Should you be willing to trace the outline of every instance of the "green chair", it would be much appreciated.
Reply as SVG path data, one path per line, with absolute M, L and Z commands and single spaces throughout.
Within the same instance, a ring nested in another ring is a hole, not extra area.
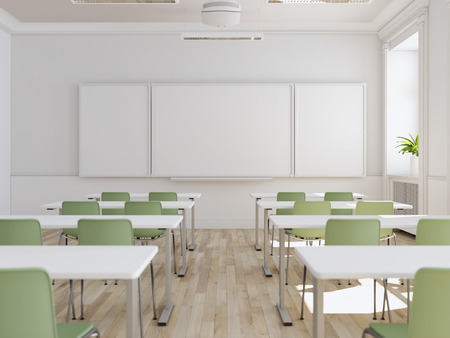
M 421 219 L 418 223 L 416 233 L 416 237 L 415 241 L 416 245 L 450 245 L 450 219 Z
M 448 319 L 450 318 L 450 269 L 428 268 L 421 268 L 416 274 L 414 282 L 414 286 L 415 290 L 411 308 L 411 314 L 409 323 L 372 323 L 369 328 L 365 329 L 362 336 L 370 335 L 374 337 L 393 338 L 401 338 L 405 337 L 412 338 L 435 337 L 450 337 L 450 323 Z
M 0 270 L 0 337 L 29 338 L 69 338 L 88 337 L 95 334 L 99 337 L 99 331 L 90 323 L 73 323 L 57 324 L 56 322 L 52 288 L 48 273 L 44 269 L 38 268 L 27 268 L 23 269 L 10 269 Z
M 129 220 L 123 219 L 106 220 L 100 219 L 80 219 L 78 222 L 78 245 L 134 245 L 132 224 Z M 140 319 L 140 327 L 141 337 L 143 337 L 142 303 L 141 300 L 141 278 L 139 277 L 138 281 L 139 297 Z M 151 263 L 151 276 L 153 296 L 154 319 L 156 319 L 155 301 L 154 294 L 154 281 L 153 268 Z M 84 281 L 81 279 L 81 319 L 83 319 L 83 301 Z
M 320 240 L 325 237 L 325 230 L 322 228 L 297 228 L 299 229 L 286 230 L 285 233 L 288 234 L 288 241 L 286 269 L 286 286 L 288 283 L 288 278 L 290 242 L 291 235 L 292 235 L 301 240 L 305 241 L 311 245 L 313 240 L 319 240 L 319 246 L 320 244 Z M 294 207 L 292 210 L 293 215 L 331 215 L 331 203 L 328 201 L 304 201 L 302 202 L 295 202 Z
M 102 192 L 101 197 L 101 201 L 130 201 L 130 194 L 127 192 Z M 118 208 L 116 209 L 102 209 L 102 214 L 105 215 L 124 215 L 125 213 L 123 208 Z
M 130 201 L 125 203 L 125 215 L 162 215 L 162 210 L 161 203 L 157 201 Z M 164 235 L 166 231 L 155 228 L 148 228 L 144 229 L 133 229 L 133 235 L 136 240 L 140 240 L 142 244 L 148 244 L 148 240 L 154 240 Z M 175 275 L 177 270 L 176 267 L 175 242 L 174 233 L 172 230 L 173 251 L 174 269 Z
M 351 192 L 326 192 L 324 196 L 324 201 L 353 201 L 353 193 Z M 353 211 L 350 209 L 332 209 L 331 212 L 332 215 L 352 215 Z
M 150 192 L 149 195 L 149 201 L 160 201 L 158 202 L 165 201 L 177 201 L 177 193 L 175 192 Z M 178 215 L 178 210 L 176 209 L 162 209 L 162 214 L 165 215 Z
M 62 204 L 62 215 L 100 215 L 100 210 L 99 203 L 95 201 L 64 201 Z M 63 240 L 65 239 L 65 244 L 68 245 L 68 239 L 78 239 L 77 229 L 62 229 L 59 240 L 59 244 L 62 245 Z
M 380 223 L 378 219 L 328 219 L 325 229 L 325 245 L 379 245 L 380 237 Z M 303 280 L 302 302 L 301 307 L 301 315 L 300 319 L 303 319 L 304 298 L 305 290 L 307 268 L 304 265 Z M 375 296 L 376 282 L 374 279 L 374 319 L 376 319 L 376 300 Z
M 393 215 L 394 211 L 393 206 L 393 202 L 389 201 L 358 201 L 356 206 L 355 215 Z M 388 246 L 390 243 L 390 239 L 392 238 L 396 246 L 396 238 L 395 234 L 392 229 L 380 229 L 380 240 L 387 240 Z
M 306 200 L 306 194 L 303 192 L 278 192 L 277 195 L 277 201 L 291 201 L 295 202 L 304 201 Z M 292 215 L 292 213 L 293 209 L 277 209 L 276 211 L 276 215 Z M 273 255 L 274 230 L 274 226 L 272 224 L 272 238 L 271 251 L 271 255 Z
M 42 234 L 40 224 L 38 220 L 32 219 L 0 219 L 0 245 L 42 245 Z

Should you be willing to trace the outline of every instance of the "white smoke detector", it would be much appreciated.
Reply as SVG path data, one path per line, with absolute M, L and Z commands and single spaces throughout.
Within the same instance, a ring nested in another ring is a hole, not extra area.
M 224 0 L 220 1 L 212 0 L 203 5 L 202 14 L 202 22 L 207 25 L 220 27 L 224 27 L 236 25 L 240 24 L 240 18 L 241 10 L 240 5 L 237 1 L 233 0 Z

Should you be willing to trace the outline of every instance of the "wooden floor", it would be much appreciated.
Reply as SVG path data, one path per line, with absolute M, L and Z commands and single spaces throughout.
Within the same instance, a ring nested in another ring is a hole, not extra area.
M 149 268 L 143 275 L 144 327 L 145 337 L 312 337 L 312 296 L 311 279 L 307 277 L 306 310 L 305 319 L 300 321 L 301 288 L 303 267 L 297 258 L 291 259 L 289 274 L 289 284 L 286 288 L 286 306 L 293 320 L 293 326 L 287 328 L 282 325 L 276 306 L 278 299 L 277 249 L 269 260 L 269 265 L 274 275 L 271 279 L 264 277 L 262 269 L 263 253 L 254 250 L 254 230 L 196 230 L 197 248 L 192 252 L 188 252 L 188 268 L 186 276 L 182 278 L 173 275 L 172 284 L 172 299 L 175 304 L 168 325 L 164 327 L 157 326 L 157 321 L 152 319 L 152 311 L 150 277 Z M 361 337 L 362 330 L 373 321 L 373 282 L 369 280 L 353 280 L 349 286 L 345 280 L 340 287 L 335 280 L 325 284 L 325 303 L 326 337 Z M 125 282 L 121 281 L 116 286 L 111 280 L 106 287 L 102 281 L 86 281 L 85 286 L 85 319 L 95 324 L 104 338 L 125 337 Z M 154 262 L 156 285 L 157 317 L 161 314 L 164 304 L 164 238 L 152 242 L 160 248 Z M 406 305 L 400 300 L 404 299 L 405 287 L 393 280 L 389 289 L 395 294 L 390 294 L 393 322 L 406 322 Z M 54 288 L 57 322 L 64 322 L 65 318 L 68 298 L 68 281 L 56 281 Z M 44 230 L 44 244 L 57 245 L 57 231 Z M 401 232 L 397 232 L 398 245 L 414 244 L 414 236 Z M 76 281 L 76 311 L 79 318 L 79 282 Z M 378 287 L 378 309 L 381 310 L 382 289 Z M 178 262 L 181 262 L 179 244 L 177 250 Z M 378 311 L 377 318 L 382 317 Z

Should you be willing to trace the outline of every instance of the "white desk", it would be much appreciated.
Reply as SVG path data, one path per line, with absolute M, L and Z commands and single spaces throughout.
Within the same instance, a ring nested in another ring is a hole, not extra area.
M 263 269 L 267 277 L 273 276 L 270 271 L 266 264 L 268 255 L 268 249 L 267 242 L 268 238 L 269 218 L 269 211 L 276 209 L 290 209 L 294 207 L 295 202 L 291 201 L 266 201 L 260 200 L 257 204 L 257 206 L 264 210 L 264 263 Z M 331 201 L 331 209 L 356 209 L 357 201 Z M 398 210 L 407 209 L 412 209 L 411 205 L 395 202 L 394 203 L 394 209 Z M 351 217 L 350 215 L 346 217 Z
M 191 213 L 191 243 L 188 250 L 193 251 L 196 245 L 195 242 L 195 206 L 192 206 Z M 177 199 L 189 199 L 190 201 L 194 201 L 194 199 L 198 199 L 201 197 L 201 193 L 177 193 Z M 131 200 L 148 200 L 149 196 L 149 192 L 145 193 L 130 193 Z M 100 201 L 101 197 L 101 193 L 93 193 L 84 195 L 84 197 L 91 200 L 95 200 Z
M 325 336 L 323 305 L 324 281 L 331 279 L 384 278 L 396 278 L 413 279 L 416 273 L 420 268 L 427 267 L 450 268 L 450 246 L 445 246 L 328 246 L 323 247 L 295 247 L 295 252 L 305 265 L 313 277 L 314 302 L 313 325 L 313 337 L 317 338 Z
M 138 279 L 155 256 L 158 250 L 157 246 L 0 246 L 0 256 L 9 258 L 0 260 L 0 269 L 14 268 L 41 267 L 47 270 L 51 279 L 121 279 L 127 281 L 126 293 L 127 314 L 126 318 L 127 328 L 127 338 L 134 338 L 139 337 L 138 315 Z
M 176 209 L 181 210 L 184 216 L 187 209 L 190 213 L 194 205 L 194 201 L 162 201 L 161 204 L 163 209 Z M 183 218 L 182 223 L 182 231 L 183 235 L 181 236 L 182 258 L 182 265 L 179 272 L 179 276 L 184 276 L 187 268 L 186 259 L 185 249 L 187 246 L 187 228 L 185 219 L 190 217 Z M 100 209 L 117 209 L 124 208 L 126 202 L 122 201 L 98 201 Z M 59 201 L 50 203 L 39 206 L 48 210 L 57 210 L 61 216 L 62 211 L 62 205 L 63 201 Z M 192 221 L 192 214 L 190 218 Z
M 282 321 L 284 325 L 292 325 L 292 322 L 284 304 L 285 266 L 285 230 L 299 228 L 325 228 L 326 224 L 329 219 L 379 219 L 381 228 L 391 228 L 399 226 L 408 229 L 415 229 L 419 220 L 424 218 L 429 219 L 437 218 L 440 219 L 445 218 L 450 219 L 450 216 L 405 215 L 354 216 L 346 215 L 270 215 L 270 220 L 274 225 L 274 227 L 279 229 L 280 242 L 279 253 L 279 302 L 277 305 Z M 266 264 L 266 259 L 263 267 L 264 271 L 270 271 Z
M 277 193 L 250 193 L 250 196 L 255 199 L 255 248 L 257 251 L 261 251 L 261 248 L 259 244 L 259 237 L 258 233 L 259 227 L 259 217 L 258 202 L 262 199 L 277 199 Z M 306 200 L 323 200 L 325 193 L 305 193 Z M 368 196 L 363 194 L 357 193 L 353 193 L 354 200 L 361 200 L 369 198 Z
M 107 216 L 66 215 L 0 215 L 0 219 L 37 219 L 40 223 L 42 229 L 77 228 L 79 219 L 127 219 L 131 221 L 133 228 L 147 228 L 152 227 L 162 229 L 176 229 L 182 221 L 183 216 L 169 215 L 162 216 L 156 215 L 145 215 L 133 216 L 129 215 Z M 170 316 L 173 306 L 171 299 L 171 255 L 172 253 L 170 236 L 166 235 L 165 240 L 165 306 L 157 325 L 166 325 Z M 183 263 L 185 265 L 184 272 L 187 268 L 186 258 L 186 254 L 184 251 Z

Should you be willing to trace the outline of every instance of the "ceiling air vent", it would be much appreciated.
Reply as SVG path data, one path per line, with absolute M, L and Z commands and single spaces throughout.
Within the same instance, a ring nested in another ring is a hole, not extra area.
M 70 0 L 75 4 L 178 4 L 180 0 Z
M 189 41 L 202 41 L 211 40 L 209 41 L 217 40 L 236 41 L 240 40 L 253 41 L 259 41 L 263 40 L 263 34 L 259 33 L 231 32 L 208 32 L 186 33 L 182 33 L 181 36 L 182 40 Z

